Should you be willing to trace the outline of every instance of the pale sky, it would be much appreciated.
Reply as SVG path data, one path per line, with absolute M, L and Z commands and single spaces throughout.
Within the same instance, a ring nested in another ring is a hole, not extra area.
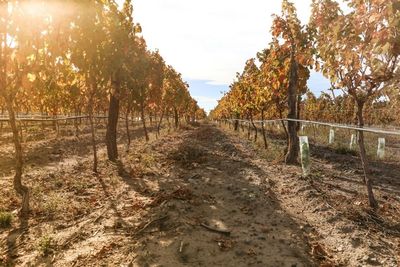
M 190 0 L 133 0 L 134 10 L 134 20 L 142 25 L 144 36 L 150 49 L 159 49 L 166 62 L 182 73 L 184 79 L 189 82 L 192 96 L 198 100 L 200 106 L 208 110 L 214 107 L 221 96 L 220 92 L 228 90 L 228 85 L 234 80 L 236 72 L 241 72 L 247 59 L 255 56 L 257 52 L 267 47 L 271 39 L 269 31 L 272 23 L 271 15 L 275 13 L 280 14 L 281 1 L 267 0 L 204 0 L 200 1 Z M 294 0 L 300 20 L 304 23 L 309 20 L 311 0 Z M 312 90 L 316 92 L 327 89 L 330 84 L 318 74 L 312 77 L 309 85 Z

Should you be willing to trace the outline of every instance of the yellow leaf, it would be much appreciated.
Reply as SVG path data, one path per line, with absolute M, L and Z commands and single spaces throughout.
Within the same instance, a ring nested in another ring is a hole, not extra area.
M 318 73 L 320 70 L 320 65 L 318 61 L 316 61 L 315 68 Z
M 36 79 L 36 75 L 32 73 L 28 73 L 27 75 L 27 79 L 31 82 L 34 82 Z

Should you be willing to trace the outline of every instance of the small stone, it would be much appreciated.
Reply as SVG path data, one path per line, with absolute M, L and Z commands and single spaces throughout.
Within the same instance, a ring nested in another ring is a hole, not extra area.
M 363 262 L 364 261 L 368 261 L 369 260 L 369 256 L 367 255 L 366 255 L 362 257 Z

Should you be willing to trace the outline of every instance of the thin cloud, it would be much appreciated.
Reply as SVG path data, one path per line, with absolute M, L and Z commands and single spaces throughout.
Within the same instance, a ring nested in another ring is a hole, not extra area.
M 208 103 L 217 103 L 218 100 L 215 98 L 208 97 L 202 96 L 193 96 L 193 98 L 199 102 Z
M 165 0 L 133 0 L 135 21 L 140 22 L 143 28 L 143 34 L 150 49 L 159 49 L 165 60 L 176 68 L 191 85 L 191 92 L 197 95 L 198 104 L 208 111 L 217 105 L 217 99 L 213 98 L 216 92 L 226 91 L 228 85 L 236 78 L 236 73 L 242 70 L 247 59 L 255 57 L 256 53 L 267 47 L 271 39 L 270 28 L 272 24 L 272 14 L 281 14 L 281 1 L 253 0 L 205 0 L 201 1 Z M 305 24 L 309 21 L 312 0 L 293 0 L 296 7 L 299 19 Z M 317 94 L 329 87 L 329 82 L 319 74 L 312 73 L 308 86 Z M 348 13 L 349 9 L 341 2 L 342 7 Z M 123 0 L 116 0 L 121 4 Z M 198 95 L 201 88 L 201 92 L 202 96 Z
M 230 84 L 235 77 L 236 72 L 241 70 L 246 60 L 255 56 L 257 52 L 267 47 L 270 40 L 269 30 L 272 23 L 271 15 L 275 13 L 280 14 L 281 1 L 250 0 L 213 0 L 193 1 L 171 0 L 135 0 L 134 4 L 135 12 L 135 20 L 142 24 L 145 37 L 150 48 L 154 49 L 158 48 L 168 63 L 174 66 L 186 79 L 199 80 L 209 80 L 217 84 Z M 295 2 L 300 19 L 305 23 L 309 18 L 311 0 L 296 0 Z

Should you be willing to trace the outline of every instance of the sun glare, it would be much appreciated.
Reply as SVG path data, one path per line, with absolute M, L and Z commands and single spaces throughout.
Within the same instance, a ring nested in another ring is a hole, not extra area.
M 56 19 L 61 19 L 66 17 L 71 14 L 75 9 L 75 4 L 70 3 L 66 3 L 62 1 L 47 2 L 43 1 L 30 1 L 21 3 L 21 7 L 24 12 L 27 16 L 34 17 L 45 17 L 46 22 L 51 23 L 53 18 Z M 12 9 L 12 6 L 8 8 Z
M 46 11 L 44 6 L 42 2 L 29 2 L 27 3 L 23 3 L 23 8 L 26 12 L 27 14 L 31 16 L 40 15 L 44 13 Z

